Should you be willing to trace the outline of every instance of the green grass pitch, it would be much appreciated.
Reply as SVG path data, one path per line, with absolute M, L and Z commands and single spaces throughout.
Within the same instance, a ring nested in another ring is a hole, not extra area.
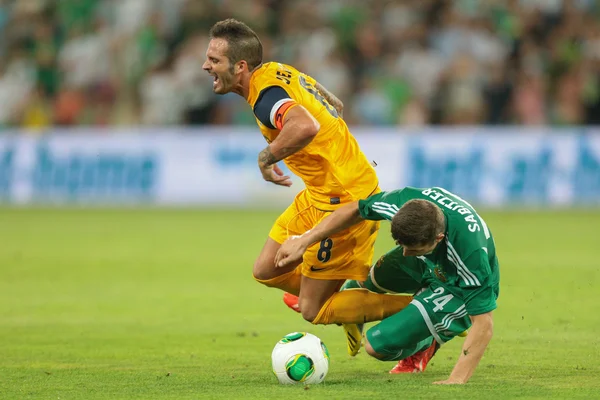
M 355 359 L 347 356 L 341 327 L 311 325 L 283 305 L 279 291 L 261 286 L 252 279 L 251 268 L 277 213 L 259 211 L 191 210 L 45 210 L 0 208 L 0 399 L 226 399 L 305 398 L 309 399 L 516 398 L 600 398 L 600 243 L 600 211 L 520 212 L 481 212 L 496 238 L 501 267 L 501 294 L 495 316 L 495 336 L 469 385 L 458 387 L 438 387 L 430 383 L 447 377 L 455 363 L 463 339 L 458 338 L 441 349 L 423 375 L 390 376 L 387 372 L 394 364 L 374 361 L 361 352 Z M 312 332 L 323 339 L 331 353 L 330 371 L 325 383 L 308 387 L 278 385 L 270 369 L 270 353 L 275 343 L 286 333 L 301 330 Z M 389 226 L 384 223 L 377 245 L 377 256 L 390 247 Z

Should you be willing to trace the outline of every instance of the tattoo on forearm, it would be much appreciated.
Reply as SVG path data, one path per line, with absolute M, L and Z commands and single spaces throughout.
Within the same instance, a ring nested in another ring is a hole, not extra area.
M 463 355 L 466 356 L 469 354 L 469 349 L 467 348 L 468 349 L 463 349 Z
M 272 153 L 270 149 L 270 145 L 265 148 L 259 154 L 258 160 L 262 165 L 267 166 L 275 164 L 278 160 L 277 159 Z

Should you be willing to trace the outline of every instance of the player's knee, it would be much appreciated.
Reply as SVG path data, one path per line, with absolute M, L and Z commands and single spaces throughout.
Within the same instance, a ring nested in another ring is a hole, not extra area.
M 385 358 L 382 354 L 378 353 L 373 347 L 367 338 L 365 338 L 364 345 L 365 351 L 371 356 L 377 359 L 382 360 Z
M 253 278 L 258 281 L 260 282 L 268 279 L 268 275 L 263 271 L 256 267 L 256 263 L 253 269 Z
M 258 281 L 262 281 L 267 280 L 273 278 L 272 273 L 273 267 L 266 264 L 262 258 L 260 258 L 253 264 L 253 275 L 254 279 Z
M 390 361 L 397 360 L 398 355 L 401 354 L 405 345 L 405 341 L 402 335 L 402 329 L 396 330 L 387 330 L 383 333 L 377 325 L 368 330 L 365 336 L 365 340 L 364 344 L 365 350 L 370 356 L 382 361 Z
M 300 296 L 299 301 L 302 317 L 308 322 L 312 323 L 316 320 L 321 308 L 321 305 L 301 297 Z
M 313 311 L 315 310 L 306 310 L 301 308 L 301 313 L 303 318 L 308 322 L 313 323 L 317 317 L 318 315 L 318 311 L 316 312 Z
M 313 324 L 319 314 L 320 308 L 314 306 L 313 304 L 309 303 L 301 303 L 300 307 L 302 316 L 305 320 Z

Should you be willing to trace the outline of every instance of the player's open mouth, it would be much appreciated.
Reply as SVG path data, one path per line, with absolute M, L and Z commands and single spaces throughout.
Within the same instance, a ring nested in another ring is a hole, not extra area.
M 214 79 L 213 84 L 213 86 L 216 86 L 218 84 L 219 80 L 219 79 L 217 75 L 213 75 Z

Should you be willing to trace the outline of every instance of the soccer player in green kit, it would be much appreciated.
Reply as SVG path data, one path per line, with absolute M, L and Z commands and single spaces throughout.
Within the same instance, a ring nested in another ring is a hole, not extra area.
M 383 256 L 372 268 L 369 278 L 364 282 L 347 281 L 346 288 L 360 287 L 383 293 L 415 293 L 413 301 L 403 310 L 385 319 L 366 332 L 365 349 L 373 357 L 387 361 L 400 360 L 394 372 L 421 372 L 439 346 L 468 329 L 468 333 L 458 360 L 449 378 L 436 384 L 464 384 L 471 377 L 492 337 L 493 329 L 492 311 L 496 308 L 496 302 L 499 292 L 499 269 L 494 240 L 486 224 L 469 203 L 442 188 L 417 188 L 407 187 L 401 190 L 379 193 L 362 200 L 350 203 L 334 211 L 311 230 L 284 243 L 276 256 L 276 264 L 281 267 L 301 259 L 308 246 L 363 220 L 390 220 L 392 235 L 398 246 Z M 418 354 L 426 356 L 420 358 L 421 365 L 413 365 L 411 358 Z

